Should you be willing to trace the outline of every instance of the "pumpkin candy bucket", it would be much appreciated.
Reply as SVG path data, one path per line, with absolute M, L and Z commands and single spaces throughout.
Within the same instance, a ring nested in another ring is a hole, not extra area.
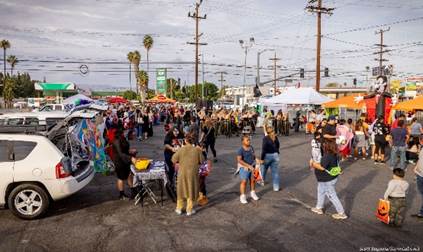
M 388 224 L 390 223 L 389 212 L 390 214 L 390 203 L 388 200 L 380 199 L 378 205 L 378 207 L 376 213 L 376 217 L 382 222 Z

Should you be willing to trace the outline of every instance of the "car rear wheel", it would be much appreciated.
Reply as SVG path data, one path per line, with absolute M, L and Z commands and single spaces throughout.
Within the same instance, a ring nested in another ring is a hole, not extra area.
M 32 184 L 22 184 L 13 189 L 9 196 L 8 200 L 8 204 L 13 214 L 20 218 L 25 219 L 35 219 L 41 217 L 47 211 L 50 201 L 48 196 L 45 190 L 39 186 Z

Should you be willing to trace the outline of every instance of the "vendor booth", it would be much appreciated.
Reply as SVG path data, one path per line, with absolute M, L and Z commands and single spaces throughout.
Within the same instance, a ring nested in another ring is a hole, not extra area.
M 423 95 L 421 96 L 419 96 L 414 99 L 398 103 L 391 108 L 394 110 L 410 111 L 415 110 L 423 110 Z
M 175 100 L 168 98 L 166 96 L 159 94 L 161 95 L 158 95 L 146 101 L 148 103 L 172 103 L 172 104 L 176 102 Z
M 366 104 L 364 100 L 363 101 L 364 96 L 360 94 L 355 94 L 357 95 L 345 96 L 340 98 L 334 101 L 327 102 L 322 104 L 322 106 L 325 110 L 327 115 L 338 115 L 342 118 L 351 118 L 357 120 L 359 116 L 360 112 L 366 108 Z

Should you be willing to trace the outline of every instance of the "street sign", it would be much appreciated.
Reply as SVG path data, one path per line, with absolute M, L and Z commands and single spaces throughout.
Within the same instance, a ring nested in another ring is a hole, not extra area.
M 156 93 L 166 95 L 167 73 L 167 69 L 165 68 L 158 68 L 156 71 Z

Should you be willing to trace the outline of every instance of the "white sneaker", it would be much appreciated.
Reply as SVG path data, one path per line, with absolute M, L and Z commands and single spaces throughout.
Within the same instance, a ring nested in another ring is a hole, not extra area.
M 248 203 L 247 198 L 245 194 L 242 194 L 240 197 L 240 202 L 243 204 L 247 204 Z
M 338 214 L 334 214 L 333 213 L 332 218 L 340 220 L 342 219 L 346 219 L 349 217 L 344 213 L 336 213 Z
M 195 214 L 196 213 L 195 209 L 192 209 L 191 212 L 187 212 L 186 214 L 187 216 L 191 216 Z
M 259 198 L 256 193 L 255 191 L 251 191 L 250 194 L 251 198 L 256 201 L 260 199 Z
M 176 209 L 175 212 L 177 215 L 182 215 L 182 210 L 178 209 Z
M 322 215 L 323 214 L 323 210 L 319 208 L 311 208 L 311 211 L 317 214 Z

